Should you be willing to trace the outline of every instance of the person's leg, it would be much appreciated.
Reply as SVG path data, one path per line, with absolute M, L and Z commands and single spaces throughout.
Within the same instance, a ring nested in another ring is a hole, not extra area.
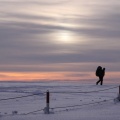
M 103 77 L 100 78 L 101 84 L 102 86 L 103 84 Z
M 97 86 L 100 81 L 99 79 L 96 83 Z
M 97 86 L 98 84 L 101 80 L 100 81 L 100 76 L 99 79 L 96 83 Z

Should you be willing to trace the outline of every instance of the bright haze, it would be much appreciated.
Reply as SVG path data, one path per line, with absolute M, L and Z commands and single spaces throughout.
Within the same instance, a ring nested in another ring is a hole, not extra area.
M 106 74 L 105 78 L 107 82 L 119 82 L 120 76 L 120 0 L 55 0 L 0 0 L 0 80 L 3 81 L 15 80 L 16 81 L 22 80 L 23 81 L 56 80 L 73 80 L 90 81 L 97 80 L 95 73 L 96 68 L 100 65 L 106 68 Z

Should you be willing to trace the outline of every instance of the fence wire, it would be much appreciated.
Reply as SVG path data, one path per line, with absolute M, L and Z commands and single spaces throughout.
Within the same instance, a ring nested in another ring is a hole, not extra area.
M 4 101 L 14 99 L 22 98 L 34 96 L 42 94 L 40 93 L 38 94 L 34 94 L 22 96 L 14 97 L 8 98 L 0 99 L 0 101 Z
M 90 103 L 80 104 L 67 106 L 59 107 L 49 108 L 52 109 L 64 108 L 77 107 L 89 105 L 92 105 L 93 104 L 105 102 L 110 101 L 115 99 L 108 99 L 110 100 L 106 100 L 94 102 Z
M 92 91 L 87 91 L 75 92 L 69 91 L 55 92 L 51 91 L 50 93 L 59 93 L 63 94 L 72 93 L 88 93 L 99 92 L 108 90 L 116 88 L 120 87 L 119 86 L 115 86 L 115 87 L 108 88 L 100 90 Z M 2 101 L 14 99 L 16 99 L 20 98 L 18 99 L 22 98 L 29 97 L 42 94 L 45 94 L 45 91 L 44 93 L 34 94 L 23 96 L 21 96 L 9 98 L 0 99 L 0 101 Z
M 92 91 L 84 91 L 76 92 L 68 91 L 56 92 L 52 91 L 49 93 L 59 93 L 63 94 L 66 93 L 64 94 L 71 93 L 91 93 L 104 91 L 116 88 L 120 87 L 119 86 L 115 86 L 115 87 L 108 88 L 100 90 Z

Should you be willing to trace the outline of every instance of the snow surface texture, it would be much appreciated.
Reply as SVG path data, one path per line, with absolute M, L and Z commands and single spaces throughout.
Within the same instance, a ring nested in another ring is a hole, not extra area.
M 119 85 L 109 85 L 107 84 L 102 86 L 98 85 L 86 84 L 82 84 L 79 82 L 67 82 L 54 81 L 50 82 L 38 82 L 34 83 L 12 82 L 13 83 L 7 82 L 1 82 L 0 85 L 0 120 L 120 120 L 120 104 L 118 100 L 116 98 L 118 94 L 119 90 Z M 46 106 L 46 91 L 49 90 L 50 92 L 50 114 L 44 114 L 43 110 Z

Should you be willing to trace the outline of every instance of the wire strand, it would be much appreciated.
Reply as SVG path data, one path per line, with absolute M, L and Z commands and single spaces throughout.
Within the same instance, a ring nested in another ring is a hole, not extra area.
M 18 97 L 13 97 L 13 98 L 5 98 L 5 99 L 0 99 L 0 101 L 11 100 L 11 99 L 25 98 L 25 97 L 35 96 L 35 95 L 39 95 L 39 94 L 31 94 L 31 95 L 26 95 L 26 96 L 18 96 Z M 41 94 L 41 93 L 40 93 Z
M 39 112 L 45 109 L 41 109 L 39 110 L 38 110 L 26 113 L 23 115 L 33 114 L 31 113 Z
M 99 92 L 108 90 L 113 89 L 119 87 L 117 86 L 109 88 L 107 88 L 102 90 L 90 91 L 85 91 L 81 92 L 83 91 L 79 92 L 75 92 L 69 91 L 65 92 L 67 91 L 59 92 L 50 92 L 53 93 L 64 93 L 62 94 L 66 93 L 64 94 L 71 93 L 88 93 Z
M 66 91 L 60 92 L 50 92 L 53 93 L 60 93 L 64 94 L 71 93 L 90 93 L 97 92 L 104 91 L 116 88 L 119 86 L 114 86 L 116 87 L 113 87 L 101 90 L 93 91 L 87 91 L 79 92 L 75 92 L 69 91 L 71 92 L 67 91 L 66 93 Z M 41 94 L 45 94 L 45 91 L 44 93 L 34 94 L 24 96 L 20 96 L 11 98 L 0 99 L 0 101 L 2 101 L 14 99 L 23 98 L 37 95 Z
M 83 106 L 84 106 L 93 104 L 105 102 L 110 101 L 115 99 L 110 99 L 108 100 L 99 101 L 91 103 L 87 103 L 79 105 L 75 105 L 62 107 L 57 107 L 51 108 L 49 109 L 53 109 L 64 108 L 75 107 L 80 106 L 78 107 Z

